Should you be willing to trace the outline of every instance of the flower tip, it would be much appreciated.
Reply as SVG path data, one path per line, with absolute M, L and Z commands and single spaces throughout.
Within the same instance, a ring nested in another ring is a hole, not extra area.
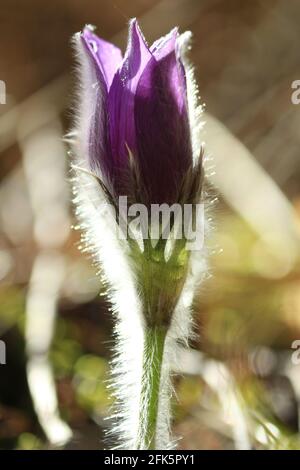
M 178 36 L 179 34 L 179 28 L 180 27 L 176 26 L 170 31 L 170 35 Z
M 90 24 L 86 24 L 84 28 L 84 30 L 89 30 L 87 31 L 93 32 L 97 29 L 96 28 L 94 25 Z
M 80 40 L 82 33 L 81 31 L 74 33 L 72 37 L 72 40 L 76 43 Z
M 129 25 L 128 30 L 129 38 L 133 38 L 131 37 L 135 34 L 139 34 L 140 30 L 138 23 L 137 18 L 134 17 L 129 20 Z
M 192 36 L 193 36 L 191 31 L 185 31 L 185 32 L 179 35 L 177 39 L 177 51 L 179 55 L 181 58 L 185 56 L 191 49 Z
M 132 18 L 129 23 L 129 35 L 132 37 L 134 34 L 139 36 L 140 34 L 141 36 L 141 30 L 138 23 L 137 18 Z
M 138 22 L 137 18 L 132 18 L 129 23 L 129 42 L 133 44 L 138 43 L 143 43 L 148 50 L 148 46 L 144 36 Z
M 84 38 L 90 38 L 94 36 L 94 32 L 96 28 L 93 26 L 89 24 L 88 24 L 86 25 L 85 25 L 81 33 L 81 37 Z
M 150 49 L 150 50 L 152 54 L 155 58 L 157 60 L 161 60 L 169 54 L 175 52 L 176 48 L 176 45 L 179 37 L 179 28 L 175 26 L 169 33 L 155 41 L 152 45 Z
M 192 37 L 193 35 L 191 31 L 185 31 L 185 32 L 179 35 L 179 40 L 182 45 L 190 46 L 190 41 L 191 43 Z
M 167 37 L 169 37 L 171 42 L 174 44 L 174 49 L 175 49 L 177 42 L 180 36 L 179 31 L 179 27 L 177 26 L 172 29 Z
M 136 17 L 134 17 L 130 19 L 129 22 L 129 27 L 131 28 L 135 28 L 139 27 L 138 22 Z
M 87 24 L 83 29 L 80 35 L 81 40 L 84 42 L 88 49 L 90 51 L 94 54 L 96 54 L 98 50 L 98 44 L 100 40 L 96 34 L 94 32 L 96 28 L 93 25 Z

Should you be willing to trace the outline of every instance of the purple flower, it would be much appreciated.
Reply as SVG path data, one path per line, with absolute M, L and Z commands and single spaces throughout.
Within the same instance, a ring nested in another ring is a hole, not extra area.
M 95 176 L 86 180 L 78 171 L 74 180 L 75 204 L 83 233 L 82 244 L 101 265 L 101 274 L 108 288 L 107 294 L 118 319 L 116 330 L 117 360 L 114 364 L 117 379 L 116 390 L 116 405 L 117 427 L 121 433 L 120 448 L 145 449 L 169 448 L 172 440 L 169 435 L 170 360 L 179 342 L 187 344 L 190 328 L 191 306 L 195 287 L 203 276 L 203 250 L 190 251 L 186 229 L 195 226 L 198 230 L 197 213 L 202 191 L 202 155 L 198 130 L 201 108 L 197 102 L 197 90 L 191 76 L 191 69 L 186 70 L 184 54 L 189 34 L 179 36 L 177 28 L 148 47 L 135 19 L 130 22 L 128 44 L 124 57 L 117 47 L 97 37 L 89 25 L 76 38 L 76 48 L 79 58 L 81 79 L 78 91 L 79 104 L 72 147 L 75 151 L 76 169 Z M 169 220 L 152 220 L 153 203 L 163 205 L 159 209 Z M 127 196 L 130 207 L 134 203 L 137 213 L 119 207 L 118 196 Z M 186 202 L 193 208 L 187 215 L 180 210 Z M 163 203 L 174 206 L 172 210 Z M 141 219 L 137 214 L 141 209 Z
M 99 177 L 113 196 L 127 195 L 146 204 L 155 203 L 172 203 L 178 201 L 185 177 L 193 164 L 190 126 L 188 115 L 186 76 L 179 50 L 179 35 L 176 27 L 169 34 L 157 41 L 149 48 L 139 28 L 137 22 L 134 18 L 130 23 L 127 49 L 123 59 L 120 49 L 108 42 L 96 36 L 90 26 L 85 27 L 79 38 L 78 48 L 81 59 L 82 89 L 80 93 L 81 99 L 81 119 L 80 128 L 85 128 L 81 135 L 81 149 L 91 171 Z

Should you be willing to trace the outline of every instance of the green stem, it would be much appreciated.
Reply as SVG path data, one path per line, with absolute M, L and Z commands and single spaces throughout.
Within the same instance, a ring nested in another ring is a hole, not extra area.
M 141 441 L 141 446 L 147 449 L 152 450 L 156 449 L 157 444 L 156 440 L 157 436 L 158 408 L 159 402 L 163 357 L 166 334 L 167 330 L 163 327 L 154 326 L 146 328 L 145 339 L 143 367 L 143 377 L 141 409 L 140 413 L 141 415 L 140 419 L 141 427 L 140 433 Z

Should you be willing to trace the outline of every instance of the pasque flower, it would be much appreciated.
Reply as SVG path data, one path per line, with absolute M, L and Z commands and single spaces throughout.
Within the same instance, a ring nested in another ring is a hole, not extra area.
M 149 239 L 143 239 L 143 246 L 127 241 L 113 240 L 109 231 L 114 214 L 99 209 L 97 202 L 105 200 L 116 206 L 119 196 L 127 196 L 130 203 L 141 203 L 148 207 L 154 204 L 195 204 L 200 202 L 202 191 L 202 162 L 197 125 L 197 94 L 192 78 L 192 71 L 185 58 L 189 34 L 179 35 L 177 28 L 148 47 L 135 18 L 130 22 L 128 43 L 124 58 L 119 48 L 95 35 L 91 26 L 87 26 L 74 38 L 79 61 L 80 81 L 73 148 L 77 170 L 83 169 L 84 177 L 94 175 L 86 186 L 78 170 L 75 186 L 78 215 L 85 233 L 85 241 L 101 264 L 113 310 L 117 315 L 116 333 L 117 339 L 115 367 L 117 378 L 115 386 L 119 413 L 118 426 L 121 447 L 133 448 L 166 448 L 172 444 L 169 436 L 170 416 L 169 398 L 170 392 L 170 365 L 175 343 L 179 339 L 186 340 L 190 331 L 190 308 L 196 284 L 203 274 L 203 263 L 199 261 L 199 253 L 191 255 L 186 248 L 186 238 L 176 240 L 170 254 L 166 256 L 167 240 L 160 239 L 153 245 Z M 119 224 L 118 213 L 115 222 Z
M 85 55 L 86 69 L 85 85 L 93 87 L 83 105 L 89 110 L 85 118 L 89 130 L 85 146 L 90 169 L 103 178 L 114 196 L 131 193 L 132 189 L 128 168 L 133 162 L 140 177 L 141 192 L 140 197 L 142 202 L 149 203 L 176 202 L 183 179 L 192 164 L 192 148 L 188 112 L 187 89 L 185 70 L 180 55 L 178 28 L 173 29 L 166 37 L 156 41 L 149 49 L 135 19 L 130 22 L 128 46 L 124 58 L 118 48 L 95 35 L 89 26 L 85 27 L 80 37 Z M 129 153 L 132 155 L 134 162 L 129 159 Z

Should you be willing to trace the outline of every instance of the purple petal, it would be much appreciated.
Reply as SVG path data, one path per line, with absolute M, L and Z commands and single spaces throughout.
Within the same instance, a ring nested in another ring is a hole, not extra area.
M 134 99 L 137 85 L 144 68 L 151 58 L 151 54 L 139 28 L 136 20 L 132 20 L 130 24 L 128 47 L 121 67 L 114 77 L 109 94 L 110 138 L 113 158 L 116 165 L 121 168 L 127 162 L 128 156 L 128 146 L 133 153 L 136 151 L 136 142 L 134 116 Z
M 169 203 L 176 202 L 176 195 L 183 176 L 192 162 L 191 142 L 187 108 L 186 83 L 184 68 L 176 56 L 176 49 L 177 31 L 173 31 L 166 40 L 153 50 L 153 57 L 146 67 L 138 83 L 135 100 L 135 118 L 138 147 L 138 154 L 142 175 L 149 194 L 150 203 Z
M 114 45 L 100 38 L 92 32 L 91 26 L 86 26 L 82 34 L 82 39 L 88 51 L 95 62 L 99 68 L 104 78 L 108 90 L 109 89 L 113 80 L 115 74 L 122 61 L 122 53 L 120 49 Z
M 79 97 L 81 101 L 80 105 L 79 128 L 79 142 L 81 154 L 86 158 L 88 168 L 97 175 L 104 179 L 107 184 L 111 179 L 112 170 L 110 148 L 107 129 L 108 125 L 107 120 L 107 100 L 108 96 L 105 78 L 95 56 L 91 53 L 90 44 L 87 46 L 86 38 L 79 34 L 76 38 L 76 46 L 80 63 L 81 84 Z
M 166 35 L 155 41 L 150 48 L 150 50 L 154 57 L 158 60 L 162 59 L 166 55 L 174 50 L 176 44 L 176 40 L 178 36 L 178 29 L 177 27 L 172 30 Z

